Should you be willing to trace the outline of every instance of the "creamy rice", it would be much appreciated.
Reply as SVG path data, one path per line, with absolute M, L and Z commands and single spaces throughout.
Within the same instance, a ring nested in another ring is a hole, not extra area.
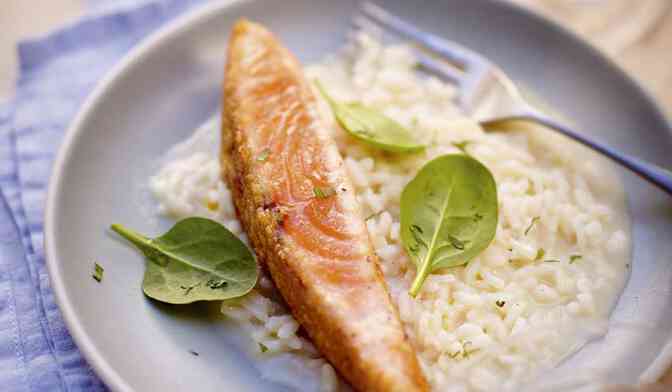
M 551 368 L 584 345 L 591 338 L 605 334 L 609 314 L 627 279 L 630 238 L 621 188 L 611 172 L 581 148 L 547 132 L 518 124 L 510 124 L 505 132 L 486 133 L 475 123 L 464 116 L 453 103 L 454 89 L 436 79 L 420 77 L 415 71 L 413 53 L 405 46 L 385 46 L 370 37 L 363 36 L 343 54 L 306 69 L 308 78 L 318 78 L 333 97 L 341 101 L 356 100 L 377 108 L 417 132 L 417 137 L 431 146 L 423 153 L 409 155 L 380 153 L 351 138 L 336 125 L 325 103 L 321 108 L 333 132 L 366 216 L 368 228 L 385 276 L 407 332 L 434 391 L 517 391 L 532 384 L 543 370 Z M 402 189 L 428 160 L 443 154 L 461 152 L 454 144 L 467 141 L 466 151 L 487 166 L 496 178 L 499 200 L 499 220 L 496 237 L 487 250 L 463 267 L 446 269 L 430 275 L 416 299 L 406 294 L 416 270 L 406 255 L 399 238 L 399 201 Z M 317 382 L 299 382 L 267 372 L 266 376 L 300 390 L 335 391 L 344 388 L 333 369 L 298 331 L 298 324 L 282 304 L 268 277 L 262 277 L 257 288 L 243 299 L 223 303 L 222 311 L 246 328 L 260 360 L 280 355 L 302 363 Z M 219 163 L 215 150 L 186 149 L 166 162 L 149 184 L 163 214 L 177 219 L 197 215 L 216 219 L 245 240 L 226 186 L 219 179 Z M 212 124 L 196 134 L 195 140 L 219 131 Z

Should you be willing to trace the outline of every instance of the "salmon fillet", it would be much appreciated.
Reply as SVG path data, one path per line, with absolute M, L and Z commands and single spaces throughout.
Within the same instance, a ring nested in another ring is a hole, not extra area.
M 396 309 L 392 303 L 342 159 L 328 130 L 319 117 L 316 99 L 296 59 L 267 29 L 242 19 L 234 26 L 229 44 L 224 87 L 222 161 L 223 176 L 231 189 L 237 212 L 260 261 L 267 269 L 292 312 L 320 351 L 357 390 L 374 392 L 397 391 L 412 392 L 429 390 L 415 355 L 404 332 Z

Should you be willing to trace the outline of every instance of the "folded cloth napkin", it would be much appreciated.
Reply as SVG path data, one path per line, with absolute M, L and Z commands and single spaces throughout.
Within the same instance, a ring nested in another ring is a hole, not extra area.
M 43 243 L 43 215 L 47 184 L 54 155 L 65 131 L 81 104 L 97 82 L 137 42 L 163 24 L 204 0 L 145 0 L 132 7 L 125 0 L 123 10 L 111 11 L 107 6 L 107 13 L 88 17 L 44 38 L 20 43 L 18 48 L 20 75 L 15 99 L 5 107 L 0 107 L 0 192 L 0 258 L 0 390 L 5 391 L 95 391 L 106 389 L 86 363 L 69 335 L 53 296 L 44 260 Z

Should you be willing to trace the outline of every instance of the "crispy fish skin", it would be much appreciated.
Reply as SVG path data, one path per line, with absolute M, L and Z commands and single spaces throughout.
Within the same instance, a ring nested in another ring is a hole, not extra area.
M 296 59 L 262 26 L 242 19 L 235 24 L 230 38 L 224 88 L 222 132 L 222 174 L 231 189 L 238 215 L 262 264 L 267 267 L 273 280 L 295 316 L 320 351 L 357 390 L 371 392 L 402 391 L 406 392 L 427 391 L 429 387 L 420 369 L 417 358 L 404 332 L 396 309 L 392 303 L 341 157 L 318 114 L 316 99 Z

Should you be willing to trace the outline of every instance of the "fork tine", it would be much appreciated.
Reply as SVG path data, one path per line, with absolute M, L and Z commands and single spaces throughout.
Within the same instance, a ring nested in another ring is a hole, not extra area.
M 354 38 L 357 36 L 357 32 L 361 31 L 375 37 L 382 36 L 384 31 L 382 30 L 380 26 L 362 15 L 358 15 L 353 17 L 351 21 L 352 28 L 353 30 L 349 33 L 354 33 Z
M 433 74 L 450 83 L 459 85 L 464 77 L 461 70 L 452 64 L 445 61 L 440 61 L 425 54 L 418 50 L 415 50 L 415 55 L 418 66 L 429 73 Z M 351 22 L 353 30 L 348 33 L 349 40 L 354 41 L 358 31 L 362 31 L 373 36 L 382 36 L 385 30 L 380 25 L 363 15 L 356 15 Z
M 416 53 L 416 59 L 419 67 L 424 70 L 439 77 L 441 79 L 447 82 L 461 86 L 465 79 L 463 74 L 455 68 L 447 65 L 443 62 L 421 53 Z
M 447 41 L 433 34 L 422 31 L 411 24 L 370 2 L 366 1 L 360 4 L 360 9 L 362 14 L 383 27 L 391 30 L 406 39 L 415 41 L 463 69 L 468 66 L 481 59 L 479 55 L 463 47 L 452 42 Z

